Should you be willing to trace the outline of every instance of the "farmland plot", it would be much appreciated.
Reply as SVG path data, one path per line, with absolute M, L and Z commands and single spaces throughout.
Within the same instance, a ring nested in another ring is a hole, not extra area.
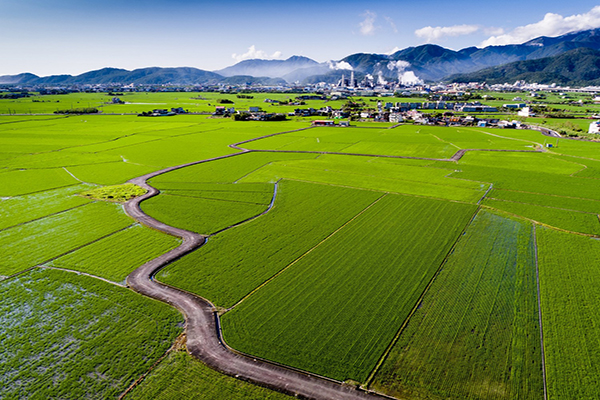
M 249 202 L 233 201 L 218 199 L 203 198 L 198 196 L 165 194 L 157 196 L 143 202 L 142 207 L 143 211 L 160 221 L 172 226 L 204 234 L 210 234 L 226 228 L 237 223 L 256 216 L 267 210 L 268 204 L 258 204 Z M 236 185 L 230 185 L 234 191 Z
M 150 399 L 163 400 L 191 398 L 196 398 L 201 392 L 202 400 L 253 400 L 257 399 L 266 400 L 279 400 L 292 399 L 292 397 L 221 374 L 209 368 L 199 361 L 194 359 L 184 351 L 173 352 L 152 371 L 125 399 L 138 399 L 143 400 Z
M 48 263 L 50 266 L 79 271 L 102 277 L 115 282 L 123 282 L 128 274 L 146 262 L 165 253 L 180 244 L 180 239 L 156 231 L 139 225 L 135 225 L 131 227 L 88 245 Z
M 543 397 L 540 333 L 539 329 L 533 232 L 531 224 L 501 217 L 486 211 L 481 211 L 462 237 L 398 339 L 374 379 L 373 386 L 376 390 L 401 398 L 452 399 L 539 399 Z
M 0 200 L 0 230 L 40 218 L 75 207 L 77 207 L 90 202 L 90 201 L 75 194 L 90 188 L 90 186 L 84 185 L 76 185 L 60 189 L 56 189 L 27 195 L 8 198 Z
M 24 224 L 0 231 L 0 246 L 3 256 L 0 260 L 0 275 L 8 276 L 47 261 L 131 225 L 133 221 L 127 217 L 119 205 L 106 203 L 90 203 L 90 204 Z
M 276 162 L 263 166 L 240 180 L 240 182 L 262 182 L 275 180 L 281 177 L 306 181 L 330 184 L 405 194 L 409 194 L 475 203 L 485 192 L 489 186 L 483 183 L 447 178 L 446 176 L 452 173 L 453 169 L 431 168 L 403 163 L 396 160 L 388 162 L 368 157 L 356 157 L 327 155 L 315 160 L 289 160 Z
M 115 398 L 162 356 L 180 332 L 183 319 L 178 312 L 166 305 L 143 297 L 131 291 L 88 277 L 62 271 L 37 269 L 21 276 L 0 283 L 0 323 L 2 330 L 0 337 L 0 399 L 50 398 L 73 399 L 92 398 Z
M 587 213 L 571 210 L 553 207 L 548 207 L 509 201 L 489 199 L 486 199 L 482 204 L 500 210 L 514 214 L 554 227 L 574 232 L 578 232 L 596 235 L 600 235 L 600 221 L 597 214 L 593 213 Z
M 348 221 L 381 196 L 381 193 L 283 180 L 280 184 L 274 207 L 266 214 L 254 220 L 210 238 L 203 247 L 175 262 L 156 275 L 159 280 L 195 293 L 210 300 L 218 306 L 227 307 L 231 306 Z
M 406 318 L 462 230 L 476 209 L 473 205 L 410 197 L 387 195 L 332 236 L 223 316 L 222 320 L 224 337 L 228 344 L 240 351 L 341 380 L 364 381 Z
M 600 241 L 580 236 L 543 228 L 537 228 L 538 243 L 542 317 L 543 323 L 548 392 L 550 399 L 573 399 L 596 398 L 600 390 L 600 354 L 598 353 L 600 333 L 600 322 L 598 308 L 600 301 Z

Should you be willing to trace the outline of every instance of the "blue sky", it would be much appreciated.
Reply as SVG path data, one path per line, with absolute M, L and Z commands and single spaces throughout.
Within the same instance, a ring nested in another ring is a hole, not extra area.
M 575 30 L 600 27 L 600 1 L 579 0 L 575 2 L 548 0 L 486 2 L 481 0 L 359 1 L 319 0 L 285 1 L 243 1 L 233 0 L 217 2 L 182 0 L 105 0 L 101 1 L 71 0 L 0 0 L 0 75 L 30 72 L 43 76 L 53 74 L 77 74 L 106 66 L 131 69 L 153 66 L 189 66 L 209 70 L 217 70 L 248 58 L 269 58 L 284 59 L 294 55 L 303 55 L 320 62 L 340 59 L 356 52 L 381 53 L 432 42 L 456 50 L 464 47 L 523 42 L 541 35 L 554 36 Z

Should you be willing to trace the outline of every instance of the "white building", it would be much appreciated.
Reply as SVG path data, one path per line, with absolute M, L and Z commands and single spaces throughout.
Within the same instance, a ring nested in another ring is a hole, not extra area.
M 530 111 L 530 107 L 523 107 L 522 110 L 521 110 L 517 112 L 518 116 L 527 117 L 531 117 L 536 115 Z
M 591 123 L 590 122 L 588 134 L 589 133 L 600 134 L 600 121 L 595 121 Z

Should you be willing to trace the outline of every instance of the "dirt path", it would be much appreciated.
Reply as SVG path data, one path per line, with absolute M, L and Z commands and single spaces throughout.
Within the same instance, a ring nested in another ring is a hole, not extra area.
M 142 201 L 160 193 L 148 184 L 147 180 L 158 175 L 188 166 L 230 157 L 244 153 L 215 158 L 164 169 L 129 181 L 148 190 L 145 195 L 131 200 L 124 205 L 125 210 L 132 218 L 149 227 L 182 238 L 183 242 L 180 246 L 150 261 L 138 268 L 127 277 L 128 285 L 137 292 L 169 304 L 177 308 L 185 315 L 188 352 L 214 369 L 226 374 L 289 394 L 311 399 L 380 399 L 384 397 L 345 385 L 339 382 L 304 372 L 295 370 L 233 352 L 223 343 L 220 336 L 218 316 L 214 306 L 208 301 L 198 296 L 188 293 L 158 282 L 154 277 L 159 270 L 180 257 L 203 245 L 206 241 L 206 236 L 169 226 L 156 220 L 144 213 L 139 206 Z

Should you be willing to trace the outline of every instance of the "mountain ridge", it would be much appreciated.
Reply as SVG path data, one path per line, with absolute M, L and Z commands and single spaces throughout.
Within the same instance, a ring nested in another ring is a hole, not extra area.
M 600 50 L 600 28 L 573 32 L 555 37 L 540 36 L 521 44 L 513 44 L 480 48 L 469 47 L 456 51 L 433 44 L 427 44 L 405 48 L 392 54 L 359 53 L 351 54 L 337 61 L 318 62 L 307 57 L 294 55 L 285 60 L 268 60 L 258 59 L 244 60 L 220 70 L 209 71 L 191 67 L 164 68 L 160 67 L 141 68 L 130 71 L 124 69 L 109 67 L 83 73 L 79 75 L 54 75 L 42 77 L 29 73 L 0 76 L 0 84 L 62 85 L 77 84 L 145 84 L 152 85 L 169 84 L 180 85 L 203 84 L 233 84 L 240 83 L 273 85 L 297 82 L 301 84 L 323 81 L 334 84 L 344 73 L 348 77 L 351 70 L 355 72 L 355 77 L 367 77 L 381 81 L 397 79 L 403 81 L 406 74 L 414 81 L 439 82 L 453 76 L 466 74 L 515 62 L 536 60 L 560 55 L 581 48 Z

